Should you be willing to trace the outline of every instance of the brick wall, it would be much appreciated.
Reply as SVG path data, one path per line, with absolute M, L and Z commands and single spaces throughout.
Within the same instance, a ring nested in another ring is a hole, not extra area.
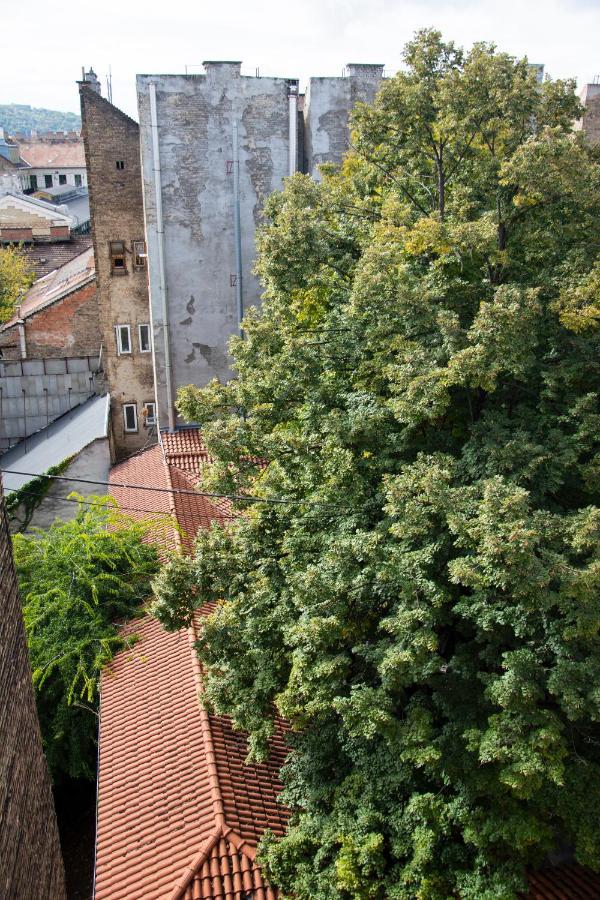
M 98 324 L 99 318 L 97 291 L 95 282 L 91 282 L 54 303 L 25 319 L 25 333 L 27 358 L 59 358 L 69 356 L 98 356 L 101 340 Z M 5 359 L 21 358 L 18 329 L 16 325 L 0 333 L 0 345 Z
M 32 685 L 29 658 L 0 483 L 0 817 L 0 897 L 8 899 L 43 898 L 59 900 L 66 897 L 61 852 L 49 776 L 43 753 Z
M 140 353 L 138 325 L 150 323 L 147 274 L 146 268 L 134 269 L 133 242 L 145 239 L 140 160 L 139 129 L 138 124 L 83 83 L 81 87 L 82 131 L 85 150 L 102 336 L 104 373 L 111 395 L 111 443 L 116 460 L 126 457 L 155 439 L 144 425 L 141 413 L 146 401 L 154 401 L 154 383 L 151 353 Z M 112 275 L 109 248 L 110 241 L 123 241 L 125 246 L 126 275 Z M 118 356 L 114 326 L 119 324 L 130 326 L 133 353 Z M 136 433 L 126 433 L 124 429 L 123 408 L 124 403 L 136 403 L 139 429 Z

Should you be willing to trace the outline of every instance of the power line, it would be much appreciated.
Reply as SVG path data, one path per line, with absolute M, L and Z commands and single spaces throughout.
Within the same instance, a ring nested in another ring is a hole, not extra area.
M 99 485 L 111 488 L 121 488 L 200 497 L 229 500 L 239 502 L 282 504 L 288 504 L 297 505 L 309 502 L 308 501 L 280 498 L 262 498 L 251 495 L 234 495 L 169 488 L 164 488 L 120 482 L 114 482 L 76 478 L 42 473 L 34 473 L 2 469 L 1 473 L 36 478 L 44 478 L 61 481 L 92 485 Z M 308 505 L 317 505 L 312 502 Z
M 127 506 L 123 506 L 116 501 L 114 507 L 110 502 L 93 501 L 86 498 L 58 497 L 52 497 L 50 499 L 57 502 L 84 503 L 90 506 L 97 507 L 119 511 L 125 510 L 129 512 L 136 512 L 143 513 L 147 515 L 154 515 L 163 516 L 172 519 L 176 519 L 173 513 L 163 510 L 151 510 Z M 240 517 L 231 514 L 218 511 L 218 517 L 234 520 Z M 40 495 L 37 492 L 20 489 L 18 493 L 39 498 Z M 205 513 L 198 513 L 198 517 L 206 519 L 209 521 L 216 521 L 217 517 L 213 518 L 209 515 Z

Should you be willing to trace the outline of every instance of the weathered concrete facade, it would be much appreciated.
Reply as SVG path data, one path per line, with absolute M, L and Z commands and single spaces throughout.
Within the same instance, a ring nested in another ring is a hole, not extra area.
M 63 865 L 49 774 L 44 757 L 31 677 L 31 669 L 0 481 L 0 816 L 0 897 L 5 898 L 49 898 L 61 900 L 66 897 Z
M 327 162 L 339 163 L 349 148 L 349 139 L 348 125 L 350 112 L 358 102 L 373 103 L 383 77 L 383 64 L 347 64 L 345 77 L 328 77 L 310 78 L 304 104 L 304 149 L 305 163 L 304 170 L 313 177 L 319 178 L 318 165 Z
M 255 235 L 265 197 L 282 186 L 283 178 L 297 168 L 297 158 L 289 159 L 295 148 L 297 83 L 283 78 L 244 77 L 240 73 L 240 63 L 205 63 L 206 75 L 137 76 L 145 212 L 154 339 L 155 375 L 160 426 L 168 427 L 172 397 L 180 386 L 192 383 L 202 386 L 215 377 L 224 380 L 230 377 L 227 343 L 230 336 L 238 332 L 238 292 L 241 288 L 244 309 L 259 302 L 261 289 L 252 271 L 255 254 Z M 236 260 L 235 195 L 238 171 L 241 260 Z M 170 352 L 172 388 L 169 392 L 166 354 Z M 238 132 L 239 169 L 234 148 L 234 126 Z M 153 126 L 152 93 L 155 97 L 156 122 Z M 161 209 L 157 209 L 157 178 L 161 178 L 158 192 Z M 165 303 L 168 310 L 168 323 L 164 313 Z M 168 332 L 169 347 L 164 346 Z
M 143 417 L 148 403 L 155 403 L 151 341 L 151 323 L 149 306 L 139 145 L 139 128 L 137 123 L 99 95 L 93 83 L 86 81 L 80 83 L 82 127 L 87 167 L 101 334 L 105 380 L 111 395 L 111 441 L 116 459 L 123 458 L 156 440 L 156 429 Z M 117 330 L 120 325 L 128 336 L 128 344 L 124 346 Z M 130 413 L 131 419 L 129 429 L 126 417 Z
M 576 130 L 582 130 L 585 134 L 586 140 L 593 144 L 600 144 L 600 83 L 591 83 L 584 86 L 580 94 L 580 99 L 584 109 L 583 118 L 576 123 Z

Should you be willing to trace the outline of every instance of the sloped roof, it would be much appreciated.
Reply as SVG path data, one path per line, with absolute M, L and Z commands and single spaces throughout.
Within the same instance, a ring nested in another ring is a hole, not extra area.
M 0 332 L 13 327 L 19 319 L 26 319 L 69 294 L 89 283 L 95 279 L 95 266 L 93 249 L 89 247 L 62 266 L 35 282 L 22 301 L 19 313 L 0 326 Z
M 23 247 L 21 251 L 27 259 L 28 263 L 34 270 L 38 278 L 41 278 L 80 254 L 85 249 L 92 246 L 92 235 L 72 235 L 69 240 L 54 242 L 44 242 L 28 244 Z
M 164 549 L 191 552 L 195 537 L 200 527 L 208 527 L 212 521 L 223 524 L 231 515 L 227 504 L 217 498 L 205 497 L 195 493 L 204 467 L 210 460 L 198 429 L 187 429 L 181 432 L 160 434 L 161 443 L 138 453 L 113 468 L 110 475 L 111 493 L 118 503 L 133 510 L 129 514 L 140 519 L 158 513 L 173 517 L 179 528 L 169 527 L 159 522 L 156 531 L 152 533 L 152 540 Z M 148 486 L 161 488 L 161 492 L 122 486 L 123 484 Z
M 22 141 L 18 142 L 20 157 L 32 168 L 69 168 L 76 167 L 85 168 L 85 161 L 83 140 L 46 140 Z
M 287 811 L 276 802 L 281 787 L 277 775 L 286 753 L 282 729 L 274 738 L 269 762 L 246 767 L 247 742 L 243 735 L 234 731 L 228 718 L 210 715 L 202 708 L 198 695 L 202 691 L 198 661 L 193 646 L 197 636 L 198 622 L 190 629 L 168 634 L 156 620 L 148 616 L 128 624 L 126 632 L 139 638 L 130 648 L 119 653 L 102 676 L 95 900 L 179 898 L 243 900 L 248 888 L 267 891 L 254 861 L 256 845 L 267 826 L 280 836 L 286 827 Z M 261 896 L 272 898 L 272 891 Z
M 529 875 L 530 892 L 525 900 L 597 900 L 600 896 L 600 874 L 594 872 L 586 867 L 573 863 L 547 867 Z

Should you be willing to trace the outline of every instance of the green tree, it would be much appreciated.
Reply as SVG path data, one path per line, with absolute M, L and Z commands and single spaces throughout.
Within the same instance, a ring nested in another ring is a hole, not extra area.
M 179 408 L 187 418 L 200 423 L 211 454 L 214 488 L 246 492 L 270 502 L 237 504 L 245 513 L 235 525 L 199 534 L 195 559 L 171 561 L 156 580 L 156 613 L 169 629 L 183 625 L 198 602 L 220 601 L 198 644 L 211 704 L 250 732 L 252 754 L 263 753 L 274 706 L 293 726 L 293 749 L 284 772 L 285 800 L 295 811 L 286 837 L 264 839 L 261 857 L 272 880 L 296 898 L 515 898 L 524 885 L 524 872 L 564 841 L 582 862 L 600 869 L 597 811 L 600 804 L 600 687 L 599 622 L 600 354 L 599 309 L 600 173 L 597 159 L 570 131 L 578 109 L 571 82 L 537 84 L 527 64 L 478 44 L 467 56 L 432 31 L 418 34 L 406 49 L 407 70 L 384 84 L 374 106 L 355 114 L 351 151 L 340 170 L 328 167 L 320 185 L 297 174 L 267 204 L 258 269 L 266 289 L 262 311 L 247 314 L 244 341 L 233 341 L 237 380 L 180 391 Z
M 143 540 L 146 525 L 127 518 L 117 512 L 110 498 L 81 497 L 76 516 L 69 522 L 56 521 L 49 529 L 14 536 L 14 553 L 22 601 L 44 749 L 55 782 L 65 776 L 94 778 L 96 762 L 98 686 L 100 671 L 123 645 L 117 624 L 133 617 L 149 594 L 149 581 L 158 569 L 157 551 Z
M 0 249 L 0 324 L 10 319 L 20 298 L 28 289 L 35 279 L 35 274 L 29 265 L 26 258 L 20 249 L 11 246 Z

